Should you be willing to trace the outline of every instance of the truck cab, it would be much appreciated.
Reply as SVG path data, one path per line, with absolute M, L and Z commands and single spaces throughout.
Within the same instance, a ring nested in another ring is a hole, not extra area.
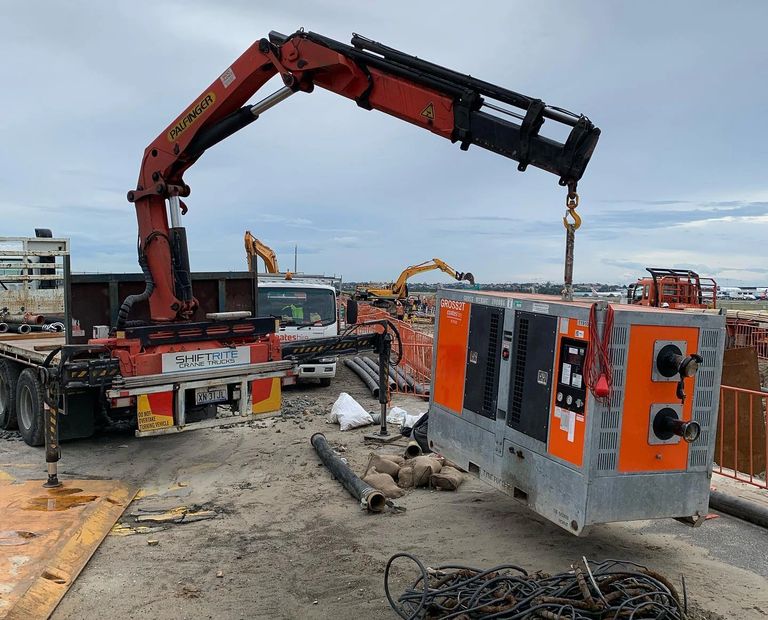
M 628 303 L 637 305 L 677 309 L 694 308 L 714 308 L 716 304 L 717 284 L 712 278 L 702 277 L 692 271 L 683 269 L 647 268 L 650 277 L 639 278 L 636 282 L 630 285 L 628 291 Z
M 258 311 L 261 316 L 275 316 L 279 321 L 280 327 L 277 335 L 281 342 L 306 340 L 339 335 L 339 321 L 337 307 L 337 292 L 335 286 L 323 279 L 295 277 L 289 280 L 283 278 L 272 278 L 260 274 L 257 287 L 258 291 Z M 298 380 L 318 379 L 322 386 L 329 386 L 336 373 L 337 357 L 330 355 L 321 355 L 300 365 L 297 377 L 287 377 L 282 380 L 284 385 L 294 383 Z

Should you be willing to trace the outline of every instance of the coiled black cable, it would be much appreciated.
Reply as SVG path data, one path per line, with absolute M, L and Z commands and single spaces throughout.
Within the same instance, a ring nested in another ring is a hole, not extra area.
M 665 577 L 637 564 L 609 559 L 598 563 L 584 558 L 573 565 L 571 571 L 549 576 L 542 573 L 529 574 L 519 566 L 506 564 L 483 570 L 455 564 L 428 568 L 416 557 L 407 553 L 397 553 L 389 559 L 385 571 L 385 594 L 393 610 L 404 620 L 416 620 L 440 618 L 523 620 L 537 618 L 549 620 L 605 620 L 617 618 L 683 620 L 687 618 L 687 606 L 682 603 L 674 587 Z M 399 559 L 406 559 L 416 564 L 420 573 L 413 583 L 395 600 L 390 585 L 394 563 Z

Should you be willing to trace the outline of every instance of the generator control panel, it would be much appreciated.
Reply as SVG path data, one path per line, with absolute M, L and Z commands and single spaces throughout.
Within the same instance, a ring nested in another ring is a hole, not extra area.
M 568 338 L 562 338 L 560 348 L 558 378 L 556 386 L 556 406 L 580 414 L 584 413 L 586 402 L 586 384 L 583 374 L 587 351 L 587 342 Z

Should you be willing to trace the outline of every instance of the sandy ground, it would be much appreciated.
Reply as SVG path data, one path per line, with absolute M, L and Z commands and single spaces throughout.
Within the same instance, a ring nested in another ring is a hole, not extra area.
M 115 435 L 65 444 L 61 467 L 65 478 L 114 478 L 131 481 L 148 490 L 149 495 L 133 502 L 120 521 L 135 526 L 129 513 L 187 505 L 213 509 L 218 513 L 213 519 L 164 527 L 149 534 L 108 536 L 52 616 L 57 620 L 101 617 L 118 618 L 394 618 L 383 592 L 384 566 L 394 552 L 409 551 L 431 564 L 455 561 L 484 567 L 510 561 L 531 569 L 559 573 L 584 554 L 591 559 L 623 558 L 650 566 L 678 582 L 684 573 L 689 596 L 708 613 L 696 617 L 753 619 L 768 618 L 768 535 L 764 530 L 722 515 L 695 530 L 671 521 L 596 526 L 586 538 L 576 538 L 475 479 L 468 480 L 457 492 L 415 490 L 396 501 L 406 512 L 366 515 L 319 462 L 308 440 L 312 433 L 322 430 L 333 444 L 346 446 L 344 454 L 360 473 L 372 448 L 364 444 L 362 429 L 343 433 L 323 420 L 339 390 L 347 390 L 373 411 L 378 405 L 343 365 L 338 381 L 330 388 L 311 386 L 286 391 L 285 400 L 295 415 L 273 418 L 253 426 L 200 431 L 146 439 Z M 5 470 L 19 478 L 42 477 L 43 453 L 17 441 L 1 441 L 0 462 L 17 464 Z M 412 400 L 403 404 L 414 414 L 427 405 Z

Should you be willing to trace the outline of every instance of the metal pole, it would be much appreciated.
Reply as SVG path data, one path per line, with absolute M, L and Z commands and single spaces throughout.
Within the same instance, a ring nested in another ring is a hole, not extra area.
M 58 408 L 53 404 L 48 406 L 44 406 L 44 430 L 47 470 L 47 482 L 42 485 L 46 488 L 55 488 L 62 485 L 58 478 L 58 469 L 57 464 L 61 457 L 61 453 L 58 441 Z M 51 400 L 53 403 L 56 397 L 53 393 Z
M 568 301 L 573 301 L 573 270 L 574 256 L 575 234 L 575 227 L 571 224 L 566 224 L 566 242 L 565 257 L 564 280 L 564 285 L 562 293 L 563 300 Z
M 380 436 L 388 436 L 386 416 L 387 412 L 388 389 L 389 383 L 389 375 L 388 370 L 390 362 L 390 357 L 392 337 L 387 329 L 384 334 L 382 344 L 379 353 L 379 401 L 381 409 L 380 430 Z
M 576 182 L 568 184 L 568 193 L 566 199 L 566 213 L 563 218 L 563 222 L 566 232 L 565 264 L 564 271 L 564 284 L 562 292 L 562 299 L 566 301 L 573 301 L 573 275 L 575 232 L 581 225 L 581 217 L 575 212 L 579 204 L 579 196 L 576 190 Z

